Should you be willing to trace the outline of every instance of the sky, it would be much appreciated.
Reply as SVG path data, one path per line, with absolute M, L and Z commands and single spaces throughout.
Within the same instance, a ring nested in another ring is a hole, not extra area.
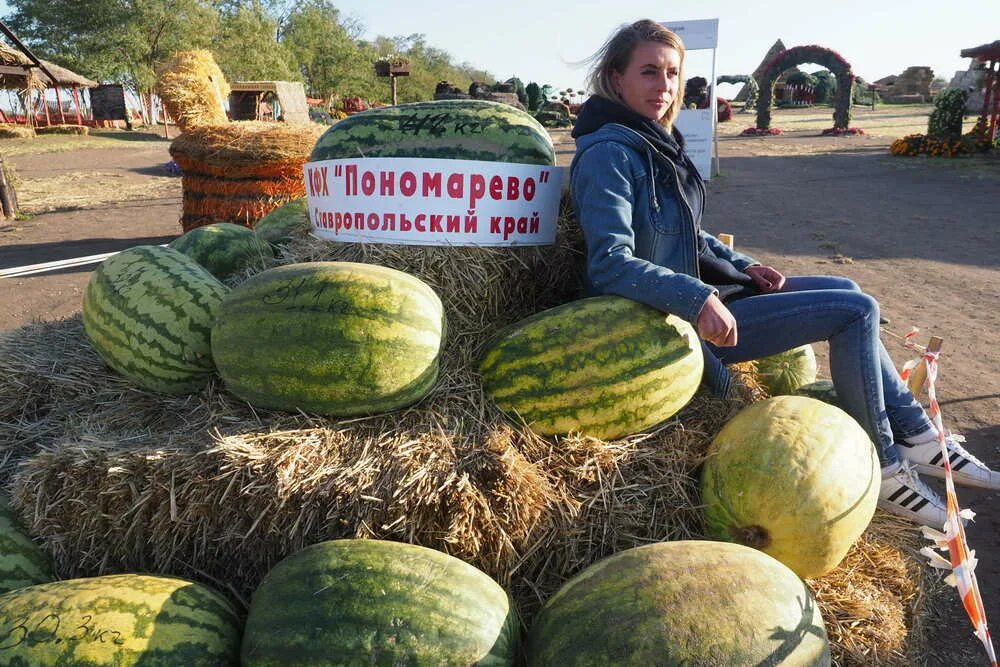
M 594 53 L 618 26 L 644 17 L 666 22 L 715 18 L 720 19 L 716 74 L 751 74 L 769 49 L 779 37 L 787 48 L 815 43 L 838 52 L 852 65 L 853 73 L 870 82 L 900 72 L 910 65 L 928 66 L 949 82 L 957 70 L 967 70 L 971 60 L 959 57 L 960 50 L 1000 40 L 1000 0 L 957 1 L 923 0 L 835 0 L 827 3 L 785 0 L 774 2 L 746 0 L 674 0 L 667 2 L 596 0 L 513 0 L 476 2 L 470 5 L 452 0 L 341 0 L 335 4 L 344 14 L 358 18 L 366 29 L 365 38 L 425 33 L 428 44 L 448 51 L 457 62 L 467 61 L 504 80 L 515 75 L 527 82 L 549 83 L 559 89 L 583 87 L 587 68 L 572 65 Z M 711 51 L 690 52 L 685 76 L 711 76 Z M 725 84 L 718 92 L 727 95 Z M 802 67 L 809 72 L 820 67 Z

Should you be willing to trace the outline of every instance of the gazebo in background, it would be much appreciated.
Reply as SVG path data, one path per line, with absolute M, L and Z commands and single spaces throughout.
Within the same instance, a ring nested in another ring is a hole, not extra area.
M 16 91 L 24 111 L 23 117 L 16 113 L 12 119 L 0 109 L 0 121 L 7 123 L 22 123 L 28 125 L 40 125 L 63 124 L 67 123 L 67 115 L 63 108 L 61 90 L 68 89 L 76 111 L 72 116 L 78 125 L 84 123 L 80 100 L 80 89 L 96 87 L 98 83 L 52 63 L 35 57 L 7 26 L 0 21 L 0 30 L 15 46 L 0 42 L 0 88 Z M 46 100 L 46 92 L 54 88 L 56 99 L 56 108 L 52 114 Z
M 997 136 L 998 126 L 1000 122 L 1000 39 L 992 43 L 964 49 L 959 53 L 963 57 L 971 58 L 988 64 L 984 73 L 984 81 L 985 93 L 980 118 L 983 123 L 987 124 L 988 137 L 991 141 Z

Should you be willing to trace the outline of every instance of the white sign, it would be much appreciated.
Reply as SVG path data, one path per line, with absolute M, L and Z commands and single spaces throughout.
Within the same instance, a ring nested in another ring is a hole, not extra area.
M 712 49 L 712 68 L 709 89 L 711 93 L 709 109 L 688 110 L 683 108 L 675 122 L 676 127 L 684 137 L 686 143 L 685 150 L 691 158 L 703 179 L 710 180 L 712 173 L 711 165 L 714 153 L 716 160 L 716 173 L 718 173 L 718 161 L 715 131 L 717 115 L 717 102 L 715 92 L 719 18 L 698 20 L 670 22 L 660 23 L 682 38 L 686 51 Z M 682 86 L 687 82 L 681 82 Z
M 322 238 L 344 242 L 427 245 L 500 246 L 531 245 L 550 245 L 554 243 L 561 190 L 562 171 L 559 167 L 495 162 L 430 158 L 353 158 L 310 162 L 304 168 L 310 218 L 314 234 Z
M 679 36 L 683 42 L 686 50 L 715 49 L 718 44 L 718 33 L 719 19 L 704 19 L 696 20 L 661 23 L 667 28 Z

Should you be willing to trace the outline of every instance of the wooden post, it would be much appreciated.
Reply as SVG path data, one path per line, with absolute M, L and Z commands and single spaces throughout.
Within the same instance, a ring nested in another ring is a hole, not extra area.
M 724 244 L 729 247 L 730 250 L 734 249 L 734 239 L 733 235 L 725 233 L 719 233 L 717 236 L 718 240 Z
M 65 125 L 65 118 L 62 107 L 61 102 L 60 92 L 60 88 L 57 84 L 55 87 L 56 98 L 61 124 Z
M 48 109 L 47 102 L 45 98 L 45 89 L 42 89 L 39 93 L 40 102 L 43 108 L 47 127 L 51 125 L 51 120 Z
M 912 371 L 907 383 L 908 388 L 915 397 L 922 389 L 927 377 L 926 361 L 922 360 Z M 943 339 L 936 336 L 932 336 L 929 341 L 927 347 L 927 352 L 939 352 L 943 343 Z
M 82 119 L 81 108 L 78 90 L 78 88 L 75 84 L 72 89 L 72 93 L 75 107 L 76 111 L 76 120 L 78 125 L 82 125 L 83 123 Z
M 397 89 L 396 76 L 394 73 L 390 72 L 389 76 L 391 89 L 391 95 L 392 105 L 395 106 L 398 104 L 397 99 Z
M 17 213 L 17 197 L 14 189 L 7 180 L 4 165 L 3 156 L 0 154 L 0 205 L 2 205 L 2 211 L 5 219 L 10 220 L 14 219 Z

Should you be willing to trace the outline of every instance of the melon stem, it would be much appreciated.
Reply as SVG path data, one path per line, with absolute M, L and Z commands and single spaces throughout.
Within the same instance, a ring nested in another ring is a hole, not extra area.
M 735 531 L 736 542 L 757 549 L 762 549 L 767 547 L 772 542 L 769 533 L 766 528 L 757 525 L 739 527 Z

